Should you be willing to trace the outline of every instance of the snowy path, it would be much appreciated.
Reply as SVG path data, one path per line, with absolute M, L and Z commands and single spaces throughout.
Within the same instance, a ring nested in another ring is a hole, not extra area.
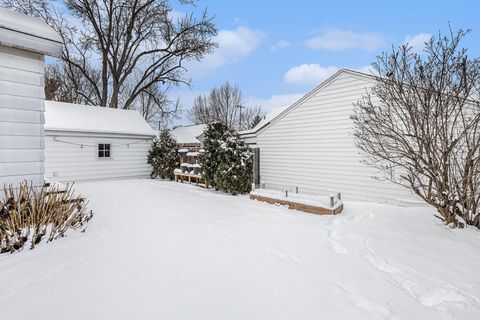
M 13 255 L 0 255 L 0 316 L 7 319 L 273 319 L 480 319 L 480 232 L 451 230 L 437 222 L 428 208 L 403 208 L 378 204 L 346 203 L 344 213 L 336 217 L 311 215 L 252 201 L 244 196 L 232 197 L 181 184 L 149 180 L 84 183 L 76 186 L 88 199 L 95 215 L 86 233 L 70 233 L 67 238 Z

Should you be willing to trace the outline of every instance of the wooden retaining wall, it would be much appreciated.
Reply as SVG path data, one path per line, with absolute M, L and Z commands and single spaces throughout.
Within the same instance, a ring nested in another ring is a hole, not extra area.
M 286 200 L 281 200 L 267 197 L 263 196 L 255 195 L 250 194 L 250 199 L 265 202 L 272 204 L 276 204 L 286 206 L 290 209 L 311 213 L 322 215 L 335 215 L 342 212 L 343 208 L 343 204 L 342 204 L 334 209 L 327 208 L 316 206 L 308 205 Z

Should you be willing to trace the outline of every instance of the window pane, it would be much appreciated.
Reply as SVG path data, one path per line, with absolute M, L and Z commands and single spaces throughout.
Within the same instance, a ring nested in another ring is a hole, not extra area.
M 98 144 L 98 156 L 99 158 L 103 158 L 110 157 L 110 153 L 111 145 L 109 144 Z

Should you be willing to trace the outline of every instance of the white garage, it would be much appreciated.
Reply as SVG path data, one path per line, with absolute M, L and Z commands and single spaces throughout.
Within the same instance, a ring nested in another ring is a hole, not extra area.
M 150 176 L 151 168 L 147 161 L 148 152 L 155 134 L 149 125 L 137 111 L 88 106 L 50 101 L 45 101 L 45 180 L 64 182 L 103 179 L 116 179 L 146 177 Z
M 377 170 L 362 163 L 362 156 L 354 144 L 352 115 L 355 102 L 359 100 L 375 82 L 372 76 L 352 70 L 342 69 L 289 107 L 270 118 L 268 117 L 252 130 L 241 133 L 241 137 L 255 150 L 256 159 L 255 172 L 255 181 L 264 183 L 266 188 L 295 192 L 297 187 L 303 193 L 329 195 L 340 191 L 344 200 L 372 201 L 405 204 L 419 203 L 418 199 L 407 189 L 387 181 L 381 181 L 375 178 L 381 177 Z

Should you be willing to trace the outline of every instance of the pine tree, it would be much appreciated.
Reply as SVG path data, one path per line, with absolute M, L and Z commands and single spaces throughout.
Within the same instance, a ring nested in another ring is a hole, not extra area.
M 152 164 L 152 172 L 151 174 L 152 178 L 160 177 L 163 179 L 168 178 L 172 180 L 174 179 L 174 171 L 177 165 L 177 144 L 175 139 L 170 134 L 169 130 L 162 130 L 160 133 L 159 138 L 155 139 L 149 152 L 148 159 L 148 163 Z
M 252 154 L 249 148 L 245 144 L 244 142 L 234 135 L 230 135 L 221 143 L 219 155 L 219 165 L 214 176 L 215 184 L 219 189 L 232 194 L 245 193 L 251 190 L 252 173 L 253 167 Z
M 252 129 L 258 124 L 262 121 L 263 117 L 259 115 L 256 115 L 253 119 L 250 125 L 250 128 L 248 129 Z
M 219 159 L 220 146 L 227 136 L 231 136 L 232 132 L 227 126 L 219 122 L 215 123 L 208 124 L 204 132 L 204 136 L 203 145 L 204 152 L 200 154 L 200 162 L 202 170 L 202 175 L 203 179 L 207 181 L 212 187 L 216 187 L 215 179 L 215 174 L 220 164 Z

